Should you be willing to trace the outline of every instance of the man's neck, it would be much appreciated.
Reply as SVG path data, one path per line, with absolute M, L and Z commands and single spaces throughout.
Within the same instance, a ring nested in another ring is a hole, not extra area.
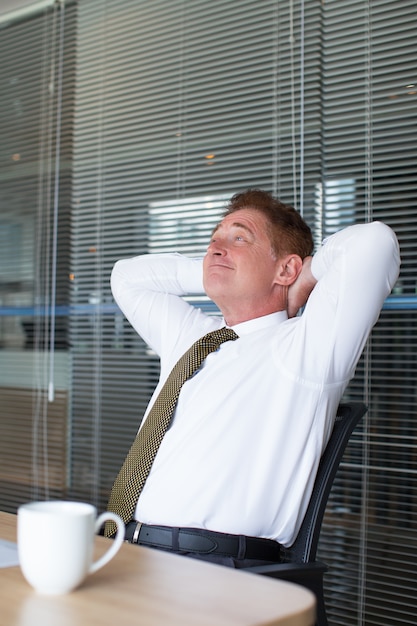
M 225 322 L 227 326 L 232 327 L 238 324 L 269 315 L 275 313 L 286 311 L 285 306 L 280 308 L 264 309 L 260 309 L 256 311 L 247 312 L 239 311 L 233 313 L 227 314 L 223 311 L 222 312 Z

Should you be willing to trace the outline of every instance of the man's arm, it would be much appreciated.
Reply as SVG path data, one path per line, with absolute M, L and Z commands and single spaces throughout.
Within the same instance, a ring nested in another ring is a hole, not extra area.
M 311 293 L 318 281 L 312 270 L 313 256 L 304 258 L 302 270 L 296 281 L 290 286 L 288 294 L 288 317 L 295 317 L 299 309 L 305 305 Z M 365 226 L 376 226 L 381 229 L 379 236 L 384 235 L 386 241 L 390 238 L 388 234 L 391 234 L 391 243 L 394 243 L 394 249 L 383 258 L 385 252 L 383 244 L 380 249 L 381 259 L 381 266 L 386 265 L 386 278 L 389 285 L 387 289 L 386 295 L 388 295 L 398 276 L 400 261 L 399 257 L 398 244 L 396 240 L 395 235 L 391 229 L 385 225 L 378 222 L 374 222 L 367 225 L 357 226 L 346 229 L 346 233 L 356 228 L 358 232 Z M 328 239 L 331 241 L 344 233 L 340 231 Z M 322 258 L 324 249 L 320 248 L 317 255 Z M 374 243 L 371 238 L 369 241 L 369 250 L 371 250 Z M 361 273 L 366 275 L 366 266 Z M 375 261 L 377 261 L 377 250 L 375 250 Z M 381 276 L 384 276 L 383 271 Z
M 294 350 L 299 349 L 302 354 L 301 371 L 295 373 L 309 380 L 345 381 L 351 378 L 370 331 L 378 318 L 385 299 L 389 294 L 398 276 L 400 263 L 398 243 L 394 232 L 380 221 L 350 226 L 329 237 L 315 254 L 312 260 L 307 262 L 298 285 L 294 284 L 294 291 L 291 295 L 291 314 L 304 301 L 310 289 L 303 314 L 299 319 L 297 336 L 299 344 L 292 338 Z M 314 282 L 312 277 L 318 281 L 312 289 Z
M 164 329 L 169 321 L 169 326 L 176 329 L 173 333 L 179 332 L 179 327 L 187 315 L 187 311 L 192 308 L 180 296 L 189 294 L 202 293 L 202 261 L 198 259 L 192 259 L 176 254 L 151 254 L 118 261 L 114 266 L 111 277 L 111 285 L 114 298 L 119 307 L 138 334 L 159 354 Z

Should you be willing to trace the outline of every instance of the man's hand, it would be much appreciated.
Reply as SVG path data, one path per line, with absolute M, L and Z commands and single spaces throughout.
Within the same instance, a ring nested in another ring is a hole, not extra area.
M 289 318 L 295 317 L 298 311 L 307 301 L 310 294 L 317 282 L 311 271 L 312 256 L 308 256 L 303 261 L 303 265 L 300 273 L 294 283 L 289 287 L 288 292 L 287 309 Z

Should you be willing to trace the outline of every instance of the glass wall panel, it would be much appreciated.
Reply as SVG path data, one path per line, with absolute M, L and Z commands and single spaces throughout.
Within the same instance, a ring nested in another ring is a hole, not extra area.
M 13 512 L 19 503 L 30 498 L 69 497 L 105 506 L 113 479 L 136 432 L 158 376 L 158 358 L 133 331 L 111 298 L 109 278 L 115 260 L 137 254 L 175 251 L 194 256 L 203 254 L 213 227 L 230 195 L 247 187 L 263 187 L 299 209 L 312 228 L 316 245 L 336 230 L 355 223 L 381 219 L 393 227 L 400 240 L 402 259 L 401 277 L 384 307 L 345 398 L 364 400 L 370 408 L 350 442 L 327 507 L 318 555 L 331 566 L 325 581 L 329 623 L 349 626 L 415 624 L 416 492 L 416 257 L 417 242 L 415 121 L 417 91 L 416 12 L 413 0 L 296 1 L 218 0 L 83 0 L 54 4 L 0 24 L 0 507 Z M 217 310 L 206 298 L 195 298 L 192 302 L 216 316 Z

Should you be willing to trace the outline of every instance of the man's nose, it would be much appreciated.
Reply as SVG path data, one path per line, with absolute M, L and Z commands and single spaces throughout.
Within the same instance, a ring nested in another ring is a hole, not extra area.
M 212 241 L 209 245 L 208 250 L 208 252 L 214 255 L 222 255 L 226 254 L 227 250 L 224 241 L 220 240 L 221 239 L 216 239 L 216 241 Z

